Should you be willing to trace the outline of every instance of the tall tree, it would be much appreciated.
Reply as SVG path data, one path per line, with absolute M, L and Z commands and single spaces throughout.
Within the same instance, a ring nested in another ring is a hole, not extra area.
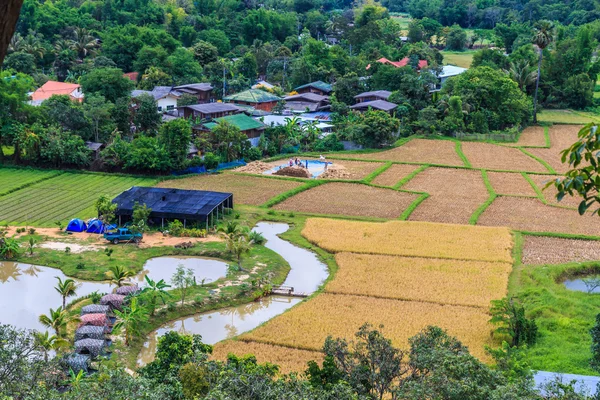
M 120 287 L 128 283 L 124 282 L 130 277 L 135 274 L 130 270 L 128 270 L 118 265 L 109 267 L 109 274 L 110 282 L 115 284 Z
M 23 1 L 24 0 L 5 0 L 0 3 L 0 65 L 2 64 L 6 55 L 7 49 L 16 27 Z
M 114 107 L 113 103 L 107 102 L 103 95 L 96 94 L 87 95 L 83 107 L 85 114 L 92 122 L 95 142 L 100 142 L 100 126 L 101 122 L 108 120 L 110 117 Z
M 150 299 L 150 315 L 153 316 L 155 312 L 157 298 L 160 298 L 165 305 L 164 297 L 171 295 L 164 289 L 171 287 L 162 279 L 158 281 L 155 281 L 148 277 L 148 275 L 144 275 L 147 285 L 142 291 L 142 293 L 149 293 Z
M 71 322 L 74 318 L 70 316 L 68 312 L 62 307 L 58 307 L 59 308 L 55 309 L 50 308 L 48 315 L 43 314 L 39 316 L 39 322 L 44 326 L 50 328 L 54 330 L 56 336 L 63 339 L 66 333 L 66 328 L 69 322 Z
M 165 123 L 161 127 L 159 133 L 159 143 L 163 145 L 168 153 L 170 158 L 172 168 L 177 169 L 183 168 L 186 160 L 191 139 L 191 127 L 189 122 L 184 119 L 176 119 Z
M 63 281 L 60 277 L 56 277 L 58 283 L 55 289 L 62 297 L 62 308 L 65 309 L 66 307 L 66 298 L 71 297 L 76 295 L 77 285 L 73 279 L 68 278 Z
M 141 331 L 141 326 L 147 319 L 147 314 L 146 310 L 139 306 L 137 297 L 133 297 L 129 306 L 124 307 L 123 311 L 115 310 L 115 314 L 118 321 L 113 328 L 118 329 L 124 329 L 125 339 L 125 345 L 128 346 L 131 342 L 131 340 L 137 337 Z
M 543 55 L 543 50 L 551 44 L 554 40 L 555 28 L 553 22 L 543 20 L 536 23 L 533 42 L 539 49 L 538 69 L 536 80 L 536 84 L 534 97 L 533 118 L 533 122 L 537 124 L 537 102 L 540 78 L 541 76 L 541 70 Z

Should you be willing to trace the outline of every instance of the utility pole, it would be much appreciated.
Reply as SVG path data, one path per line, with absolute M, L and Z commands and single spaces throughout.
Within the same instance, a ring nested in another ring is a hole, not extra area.
M 224 98 L 226 95 L 226 69 L 224 65 L 223 70 L 223 92 L 222 97 Z
M 283 67 L 282 88 L 285 90 L 285 84 L 286 72 L 287 62 L 287 58 L 288 57 L 284 56 Z

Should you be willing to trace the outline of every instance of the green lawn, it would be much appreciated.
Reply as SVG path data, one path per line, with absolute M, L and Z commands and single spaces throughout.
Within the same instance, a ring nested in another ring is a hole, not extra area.
M 64 173 L 32 184 L 0 197 L 0 224 L 19 225 L 32 225 L 42 227 L 52 227 L 55 222 L 60 220 L 64 223 L 73 218 L 89 218 L 94 216 L 94 202 L 102 195 L 113 197 L 133 186 L 151 186 L 157 183 L 157 179 L 100 174 L 74 173 Z M 16 169 L 2 170 L 3 175 L 0 179 L 14 182 L 13 177 L 23 174 L 22 170 Z M 33 171 L 43 176 L 46 171 Z
M 448 64 L 454 65 L 465 68 L 470 68 L 475 51 L 454 52 L 446 51 L 440 51 L 444 57 L 444 65 L 450 65 Z
M 581 111 L 567 110 L 544 110 L 538 113 L 538 121 L 543 122 L 550 122 L 560 124 L 586 124 L 592 122 L 600 122 L 600 115 L 588 112 Z

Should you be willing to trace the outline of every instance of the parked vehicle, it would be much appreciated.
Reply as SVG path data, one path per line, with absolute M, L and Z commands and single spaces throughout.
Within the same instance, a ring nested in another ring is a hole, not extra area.
M 122 241 L 132 241 L 138 244 L 142 240 L 143 236 L 140 232 L 136 233 L 131 232 L 128 228 L 118 228 L 115 230 L 104 233 L 103 237 L 114 244 L 117 244 Z

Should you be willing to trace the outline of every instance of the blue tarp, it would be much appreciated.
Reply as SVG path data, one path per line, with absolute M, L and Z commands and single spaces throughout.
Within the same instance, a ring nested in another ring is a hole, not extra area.
M 95 218 L 90 220 L 89 219 L 86 232 L 88 233 L 92 233 L 101 234 L 108 230 L 115 229 L 117 225 L 107 225 L 103 224 L 103 222 L 98 219 Z
M 207 170 L 205 166 L 193 167 L 188 168 L 184 170 L 174 171 L 173 170 L 172 174 L 177 176 L 181 175 L 194 174 L 203 174 L 203 173 L 219 171 L 219 170 L 233 168 L 246 165 L 246 162 L 243 160 L 236 160 L 229 162 L 225 163 L 221 163 L 215 168 L 209 171 Z
M 65 230 L 68 232 L 82 232 L 86 230 L 87 228 L 86 222 L 80 219 L 71 219 L 73 220 L 69 221 L 68 225 Z

